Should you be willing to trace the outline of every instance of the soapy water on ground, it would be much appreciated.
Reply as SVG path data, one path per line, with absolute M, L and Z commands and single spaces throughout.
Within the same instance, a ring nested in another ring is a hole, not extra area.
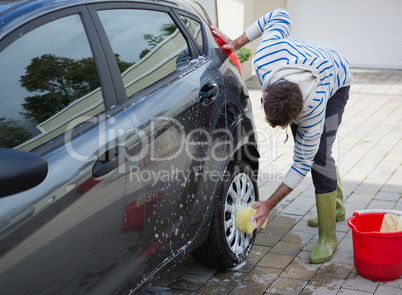
M 245 266 L 247 262 L 246 261 L 245 259 L 243 262 L 236 266 L 232 268 L 228 268 L 227 270 L 235 271 L 240 269 L 244 266 Z

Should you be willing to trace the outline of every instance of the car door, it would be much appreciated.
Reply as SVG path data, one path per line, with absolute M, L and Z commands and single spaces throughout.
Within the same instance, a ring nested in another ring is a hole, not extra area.
M 114 87 L 96 31 L 85 6 L 55 12 L 31 21 L 4 38 L 0 41 L 0 104 L 0 140 L 2 147 L 35 153 L 44 157 L 48 165 L 48 174 L 40 185 L 24 192 L 0 198 L 0 289 L 2 294 L 111 294 L 127 280 L 128 242 L 136 247 L 137 255 L 143 251 L 144 232 L 142 226 L 128 233 L 124 231 L 126 225 L 124 196 L 127 177 L 125 163 L 129 151 L 135 153 L 138 135 L 130 118 L 117 102 Z M 142 194 L 142 184 L 133 179 L 129 182 L 131 190 L 136 197 Z M 144 269 L 142 260 L 138 257 L 134 274 L 141 277 Z M 32 16 L 36 10 L 30 10 Z
M 119 100 L 137 128 L 141 142 L 140 161 L 139 165 L 127 163 L 136 170 L 129 175 L 136 181 L 132 184 L 127 182 L 126 191 L 128 214 L 134 217 L 139 212 L 144 213 L 145 250 L 143 254 L 146 276 L 149 276 L 185 249 L 186 245 L 193 240 L 204 221 L 205 213 L 212 197 L 216 192 L 226 146 L 225 98 L 223 94 L 222 76 L 210 60 L 208 45 L 203 42 L 204 29 L 197 18 L 182 11 L 178 14 L 169 8 L 147 4 L 112 4 L 93 6 L 93 19 L 99 18 L 111 47 L 109 55 L 115 62 L 129 64 L 129 68 L 123 69 L 114 66 L 121 77 L 122 92 Z M 144 191 L 141 202 L 132 202 L 131 198 L 136 194 L 135 183 L 139 181 L 143 183 Z

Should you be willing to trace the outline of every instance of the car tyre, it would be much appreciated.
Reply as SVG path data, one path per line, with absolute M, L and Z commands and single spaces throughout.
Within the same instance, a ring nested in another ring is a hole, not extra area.
M 246 260 L 253 246 L 256 234 L 256 229 L 251 233 L 244 233 L 239 231 L 236 227 L 235 217 L 237 209 L 241 206 L 248 206 L 253 202 L 258 200 L 258 192 L 255 177 L 253 170 L 249 164 L 244 162 L 236 162 L 230 164 L 221 182 L 214 209 L 208 237 L 206 241 L 193 251 L 192 256 L 199 262 L 210 267 L 227 268 L 232 268 L 240 264 Z

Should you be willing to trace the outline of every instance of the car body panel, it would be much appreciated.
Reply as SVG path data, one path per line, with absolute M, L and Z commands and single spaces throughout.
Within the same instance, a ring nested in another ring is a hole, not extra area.
M 30 293 L 32 289 L 36 293 L 50 293 L 58 288 L 65 293 L 86 293 L 97 281 L 95 274 L 123 264 L 126 252 L 124 248 L 125 240 L 121 235 L 121 228 L 123 217 L 124 188 L 126 180 L 125 175 L 116 170 L 102 179 L 93 179 L 92 170 L 99 154 L 103 154 L 109 144 L 114 144 L 117 138 L 109 138 L 105 144 L 99 145 L 110 126 L 109 119 L 86 133 L 73 139 L 67 147 L 61 147 L 45 155 L 49 168 L 48 177 L 37 187 L 29 191 L 1 199 L 2 210 L 15 215 L 10 217 L 2 214 L 6 219 L 24 224 L 16 229 L 17 224 L 7 224 L 7 230 L 2 231 L 3 236 L 1 246 L 1 287 L 3 294 L 13 294 Z M 120 129 L 131 133 L 134 129 L 128 117 L 117 116 L 113 118 Z M 60 281 L 69 282 L 60 285 Z
M 135 292 L 182 259 L 205 240 L 208 233 L 221 176 L 232 159 L 250 145 L 255 149 L 251 108 L 243 78 L 235 66 L 216 43 L 208 27 L 210 23 L 208 17 L 198 12 L 197 4 L 185 1 L 51 1 L 40 0 L 17 3 L 0 13 L 0 51 L 28 31 L 27 27 L 54 20 L 64 16 L 79 13 L 84 24 L 99 75 L 105 110 L 82 123 L 78 122 L 71 130 L 30 151 L 42 156 L 48 163 L 48 175 L 42 183 L 30 190 L 0 199 L 0 288 L 4 294 L 51 294 L 58 292 L 73 294 L 107 294 Z M 114 54 L 100 20 L 95 13 L 100 9 L 117 7 L 151 9 L 168 12 L 186 39 L 191 52 L 192 62 L 142 91 L 127 97 Z M 202 24 L 203 48 L 199 47 L 181 19 L 190 16 Z

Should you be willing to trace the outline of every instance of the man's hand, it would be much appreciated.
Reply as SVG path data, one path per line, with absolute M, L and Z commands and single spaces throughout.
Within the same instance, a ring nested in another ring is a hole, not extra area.
M 280 185 L 267 201 L 260 202 L 253 205 L 252 204 L 252 208 L 257 209 L 257 212 L 254 217 L 254 220 L 257 220 L 256 229 L 260 229 L 263 224 L 268 216 L 269 212 L 285 197 L 293 190 L 282 182 Z
M 233 40 L 226 35 L 213 25 L 211 25 L 210 28 L 214 36 L 218 38 L 224 43 L 223 48 L 228 50 L 231 51 L 235 51 L 239 49 L 248 43 L 249 43 L 249 41 L 245 33 L 244 33 L 239 37 L 237 39 Z
M 258 221 L 257 222 L 256 225 L 256 229 L 257 229 L 261 228 L 263 224 L 268 217 L 269 212 L 272 210 L 266 201 L 264 202 L 259 202 L 253 205 L 252 204 L 252 208 L 257 209 L 257 213 L 254 216 L 254 220 Z
M 210 28 L 214 36 L 215 36 L 220 39 L 224 43 L 223 48 L 228 49 L 226 50 L 234 51 L 238 49 L 235 49 L 235 42 L 213 25 L 211 25 Z

